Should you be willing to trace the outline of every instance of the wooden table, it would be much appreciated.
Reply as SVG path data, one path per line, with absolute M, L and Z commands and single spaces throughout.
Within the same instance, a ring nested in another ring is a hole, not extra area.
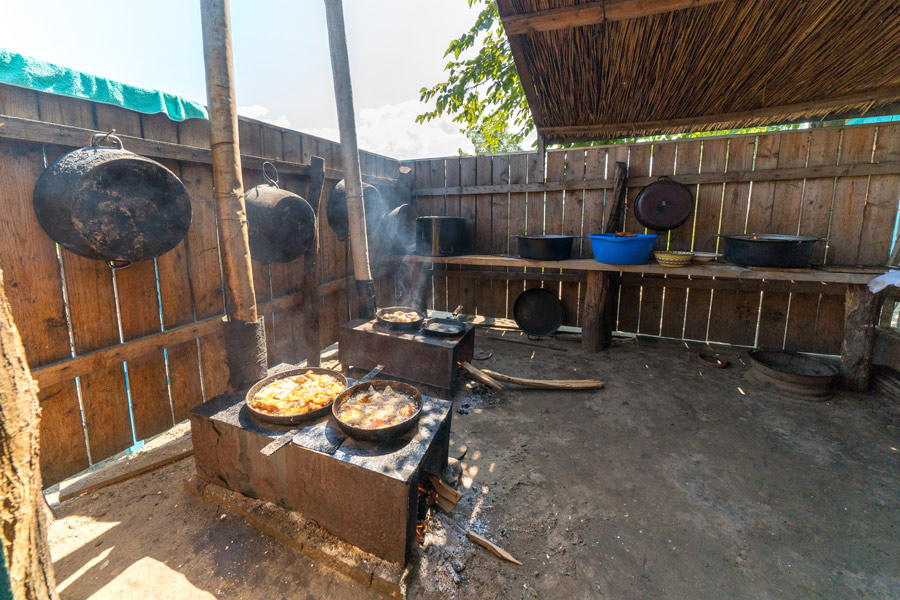
M 719 263 L 693 264 L 678 268 L 667 268 L 655 263 L 639 265 L 615 265 L 598 262 L 592 259 L 574 259 L 562 261 L 529 260 L 514 256 L 474 255 L 435 257 L 414 255 L 392 259 L 413 263 L 414 272 L 427 264 L 449 264 L 470 266 L 563 269 L 584 271 L 586 278 L 585 303 L 582 312 L 582 347 L 589 352 L 597 352 L 608 343 L 609 333 L 603 329 L 602 319 L 609 286 L 609 273 L 628 273 L 704 277 L 722 280 L 805 282 L 846 285 L 844 338 L 841 350 L 841 371 L 846 384 L 849 388 L 862 391 L 868 389 L 869 375 L 874 348 L 877 301 L 866 285 L 877 274 L 813 269 L 759 269 Z

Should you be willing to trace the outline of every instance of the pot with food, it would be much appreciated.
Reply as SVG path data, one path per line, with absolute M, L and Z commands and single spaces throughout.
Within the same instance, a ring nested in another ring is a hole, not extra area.
M 321 368 L 302 368 L 287 371 L 264 378 L 248 390 L 245 400 L 249 412 L 256 418 L 265 422 L 288 425 L 314 420 L 328 413 L 335 398 L 347 388 L 347 379 L 337 371 Z
M 400 330 L 418 330 L 422 325 L 426 315 L 422 312 L 410 307 L 395 306 L 380 309 L 376 311 L 376 319 L 379 324 L 389 329 Z
M 332 412 L 340 427 L 347 435 L 359 439 L 371 441 L 385 441 L 397 438 L 412 429 L 418 421 L 423 405 L 421 393 L 414 387 L 397 381 L 376 381 L 359 383 L 342 392 L 332 406 Z

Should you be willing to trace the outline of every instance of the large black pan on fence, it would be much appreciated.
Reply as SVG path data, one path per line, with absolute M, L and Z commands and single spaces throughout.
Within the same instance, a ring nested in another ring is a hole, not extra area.
M 249 245 L 252 258 L 258 260 L 264 264 L 289 262 L 300 257 L 308 250 L 314 247 L 316 232 L 316 219 L 315 212 L 307 201 L 300 196 L 279 188 L 277 171 L 271 163 L 266 162 L 263 166 L 263 172 L 267 183 L 248 190 L 245 195 L 248 226 Z M 266 170 L 268 166 L 274 173 L 274 180 Z
M 90 147 L 82 148 L 64 155 L 42 173 L 35 186 L 33 200 L 37 220 L 48 235 L 65 249 L 84 257 L 119 263 L 128 263 L 152 259 L 174 248 L 186 236 L 191 222 L 192 212 L 190 198 L 182 182 L 167 168 L 152 160 L 123 149 L 121 140 L 113 135 L 96 134 L 92 138 Z M 107 139 L 117 147 L 103 147 L 99 144 Z
M 565 319 L 565 309 L 558 297 L 548 290 L 541 288 L 531 288 L 520 294 L 515 300 L 513 309 L 514 319 L 518 326 L 528 335 L 539 337 L 552 335 L 559 329 Z
M 657 181 L 643 188 L 636 197 L 634 205 L 634 214 L 639 223 L 650 229 L 661 231 L 671 230 L 680 226 L 688 219 L 693 209 L 693 198 L 689 188 L 664 176 Z

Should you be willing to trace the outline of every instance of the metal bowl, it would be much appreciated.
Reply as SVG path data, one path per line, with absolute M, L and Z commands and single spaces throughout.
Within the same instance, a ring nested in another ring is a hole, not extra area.
M 264 422 L 282 425 L 293 425 L 314 420 L 326 415 L 330 412 L 333 401 L 321 408 L 308 412 L 295 415 L 272 415 L 256 410 L 250 405 L 250 401 L 256 393 L 269 384 L 275 381 L 289 377 L 304 374 L 311 371 L 318 374 L 327 374 L 336 377 L 346 389 L 348 382 L 345 376 L 339 372 L 330 369 L 314 367 L 292 369 L 269 376 L 254 384 L 248 391 L 245 397 L 245 403 L 248 410 L 253 417 Z
M 380 380 L 359 382 L 345 390 L 337 397 L 332 405 L 332 413 L 339 426 L 347 435 L 356 439 L 374 442 L 386 442 L 400 437 L 415 427 L 420 417 L 424 402 L 421 393 L 413 386 L 398 381 Z M 372 429 L 357 427 L 344 423 L 338 416 L 340 407 L 356 393 L 363 390 L 367 390 L 370 386 L 376 389 L 383 389 L 389 386 L 395 390 L 408 395 L 414 399 L 417 405 L 417 410 L 411 417 L 404 421 L 394 425 Z

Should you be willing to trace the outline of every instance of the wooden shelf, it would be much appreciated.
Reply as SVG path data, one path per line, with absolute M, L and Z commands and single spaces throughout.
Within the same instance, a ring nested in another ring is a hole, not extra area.
M 725 279 L 799 281 L 847 284 L 865 284 L 878 275 L 871 273 L 837 272 L 816 269 L 792 270 L 746 268 L 729 264 L 694 264 L 677 268 L 664 267 L 656 263 L 651 263 L 640 265 L 614 265 L 598 262 L 592 259 L 574 259 L 563 261 L 546 261 L 522 259 L 516 256 L 478 255 L 449 256 L 439 257 L 411 255 L 389 257 L 392 261 L 403 262 L 520 268 L 524 267 L 589 271 L 616 272 L 703 277 L 711 277 Z

